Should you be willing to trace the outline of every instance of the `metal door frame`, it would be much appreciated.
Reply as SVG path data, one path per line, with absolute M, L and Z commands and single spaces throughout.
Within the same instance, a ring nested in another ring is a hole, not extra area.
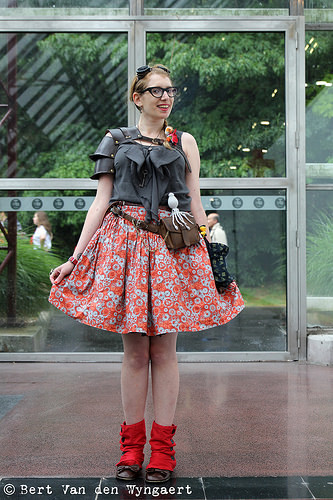
M 178 354 L 179 361 L 273 361 L 302 360 L 306 359 L 306 305 L 305 218 L 305 58 L 304 50 L 305 28 L 303 17 L 298 17 L 212 18 L 186 17 L 182 18 L 168 17 L 155 17 L 105 18 L 82 16 L 78 19 L 71 17 L 53 18 L 0 18 L 0 32 L 32 32 L 96 32 L 105 33 L 128 32 L 128 69 L 129 81 L 138 66 L 145 64 L 146 44 L 146 33 L 151 32 L 285 32 L 286 144 L 286 178 L 202 178 L 200 183 L 202 189 L 285 189 L 287 194 L 287 315 L 288 351 L 234 352 L 187 352 Z M 121 361 L 122 353 L 42 353 L 0 353 L 0 361 Z M 83 179 L 1 179 L 0 190 L 18 189 L 23 188 L 44 190 L 51 189 L 90 189 L 94 187 L 91 180 Z M 135 123 L 136 117 L 134 107 L 129 103 L 128 114 L 130 124 Z

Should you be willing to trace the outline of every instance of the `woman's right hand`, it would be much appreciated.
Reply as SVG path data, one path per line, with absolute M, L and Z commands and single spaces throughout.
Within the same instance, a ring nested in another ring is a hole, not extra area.
M 53 285 L 57 285 L 62 281 L 64 277 L 68 275 L 73 271 L 74 267 L 73 263 L 72 263 L 68 261 L 50 271 L 50 280 L 52 284 Z

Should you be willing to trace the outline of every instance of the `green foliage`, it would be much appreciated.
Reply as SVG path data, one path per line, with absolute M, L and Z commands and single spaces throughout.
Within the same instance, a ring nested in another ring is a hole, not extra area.
M 266 284 L 261 286 L 252 288 L 242 287 L 242 295 L 244 299 L 246 307 L 275 307 L 286 308 L 286 288 L 278 284 Z
M 147 43 L 148 59 L 153 62 L 160 61 L 170 67 L 174 80 L 181 90 L 172 118 L 177 127 L 192 133 L 197 140 L 201 155 L 202 162 L 201 177 L 210 176 L 212 162 L 221 166 L 220 176 L 234 176 L 244 177 L 284 175 L 284 165 L 267 161 L 262 157 L 258 160 L 258 151 L 269 148 L 285 134 L 284 115 L 284 39 L 280 33 L 224 33 L 174 34 L 154 33 L 148 35 Z M 238 169 L 230 175 L 230 168 L 224 168 L 225 162 L 231 162 Z M 270 121 L 269 126 L 261 125 L 262 120 Z M 251 154 L 244 152 L 244 148 L 251 150 Z
M 51 268 L 54 268 L 60 264 L 61 260 L 51 252 L 47 252 L 41 249 L 34 248 L 27 240 L 19 239 L 17 249 L 17 281 L 16 285 L 17 289 L 16 295 L 17 313 L 17 317 L 31 318 L 37 315 L 42 310 L 48 307 L 48 297 L 50 289 L 49 272 Z M 7 292 L 7 269 L 0 274 L 0 316 L 6 317 Z
M 75 143 L 65 142 L 60 149 L 48 152 L 42 154 L 38 162 L 48 165 L 48 169 L 43 177 L 48 178 L 60 177 L 61 178 L 88 178 L 92 175 L 94 167 L 93 163 L 87 156 L 94 151 L 83 141 L 78 141 Z M 76 211 L 72 212 L 62 212 L 61 218 L 58 213 L 50 213 L 49 216 L 53 231 L 54 237 L 54 242 L 58 252 L 65 258 L 72 253 L 78 239 L 86 214 L 85 212 Z M 74 191 L 66 190 L 62 192 L 62 196 L 93 196 L 95 192 L 87 191 Z M 59 193 L 52 191 L 46 191 L 44 196 L 57 196 Z
M 57 33 L 55 34 L 27 34 L 17 35 L 18 48 L 17 71 L 17 79 L 20 84 L 18 90 L 19 97 L 24 94 L 23 104 L 18 99 L 18 161 L 17 176 L 39 177 L 45 173 L 47 166 L 37 161 L 42 152 L 61 150 L 66 143 L 74 144 L 79 141 L 84 141 L 87 147 L 91 150 L 96 146 L 107 126 L 127 125 L 127 36 L 123 33 L 98 34 L 94 33 Z M 4 126 L 0 131 L 0 174 L 6 176 L 7 158 L 6 131 Z M 6 52 L 0 48 L 0 56 L 6 57 Z M 6 95 L 1 101 L 6 103 Z
M 308 295 L 313 296 L 333 296 L 333 259 L 332 255 L 333 241 L 333 217 L 323 213 L 317 220 L 312 233 L 307 234 L 307 283 Z
M 283 33 L 164 33 L 147 34 L 147 61 L 163 63 L 170 67 L 174 82 L 181 90 L 169 123 L 179 129 L 192 133 L 198 142 L 202 161 L 201 177 L 261 177 L 285 175 L 285 43 Z M 30 177 L 90 177 L 93 167 L 87 155 L 94 151 L 106 127 L 126 125 L 127 63 L 127 38 L 122 34 L 60 33 L 54 34 L 17 35 L 21 45 L 30 49 L 21 52 L 18 61 L 18 80 L 23 83 L 19 90 L 29 104 L 19 108 L 19 164 L 18 175 Z M 307 32 L 305 40 L 310 46 L 306 52 L 307 110 L 307 162 L 332 162 L 333 124 L 332 88 L 315 85 L 317 80 L 332 82 L 333 66 L 331 55 L 333 51 L 333 32 Z M 229 231 L 236 231 L 243 246 L 238 256 L 243 275 L 239 278 L 250 287 L 274 279 L 285 280 L 285 242 L 280 240 L 284 230 L 254 213 L 254 220 L 249 212 Z M 85 214 L 81 212 L 54 212 L 49 215 L 62 257 L 68 256 L 72 252 L 81 229 Z M 7 150 L 4 135 L 0 136 L 0 163 L 5 166 Z M 31 227 L 31 214 L 22 215 L 24 225 Z M 207 8 L 210 0 L 200 0 L 200 5 Z M 269 121 L 269 127 L 259 123 L 263 120 Z M 231 264 L 236 247 L 232 245 Z M 73 191 L 66 191 L 60 194 L 74 195 Z M 38 75 L 33 71 L 38 60 Z M 54 106 L 59 100 L 64 104 L 59 107 Z M 59 194 L 53 190 L 44 195 Z M 258 248 L 257 241 L 266 243 Z M 260 156 L 263 148 L 269 151 Z M 274 1 L 264 4 L 272 7 Z M 52 129 L 53 119 L 57 125 Z M 91 192 L 75 193 L 83 195 Z
M 35 162 L 35 169 L 46 178 L 86 178 L 91 176 L 93 172 L 93 163 L 89 160 L 88 155 L 93 152 L 93 147 L 82 140 L 78 140 L 76 141 L 62 141 L 58 143 L 57 147 L 41 152 Z
M 46 53 L 53 61 L 60 62 L 63 73 L 67 76 L 70 86 L 75 89 L 75 94 L 84 110 L 88 119 L 89 126 L 98 129 L 105 126 L 105 103 L 108 103 L 108 114 L 117 120 L 121 118 L 119 101 L 112 98 L 115 93 L 120 82 L 116 77 L 110 87 L 105 69 L 111 64 L 115 68 L 127 59 L 127 45 L 122 37 L 118 37 L 113 35 L 103 36 L 93 33 L 82 33 L 78 34 L 68 33 L 56 33 L 48 36 L 37 44 L 42 53 Z
M 329 56 L 333 50 L 333 32 L 307 31 L 306 36 L 306 98 L 307 102 L 306 117 L 307 124 L 306 131 L 306 159 L 308 163 L 330 163 L 332 160 L 333 152 L 332 148 L 333 140 L 333 59 Z

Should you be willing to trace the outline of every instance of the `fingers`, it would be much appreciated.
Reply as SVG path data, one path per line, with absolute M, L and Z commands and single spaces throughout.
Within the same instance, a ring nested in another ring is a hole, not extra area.
M 52 285 L 55 284 L 61 283 L 60 282 L 64 276 L 60 279 L 59 279 L 62 273 L 61 272 L 60 268 L 55 268 L 57 269 L 51 269 L 50 274 L 50 280 L 52 284 Z
M 60 283 L 66 275 L 70 274 L 74 266 L 70 263 L 65 263 L 58 267 L 50 270 L 50 280 L 52 284 L 52 285 L 56 285 Z

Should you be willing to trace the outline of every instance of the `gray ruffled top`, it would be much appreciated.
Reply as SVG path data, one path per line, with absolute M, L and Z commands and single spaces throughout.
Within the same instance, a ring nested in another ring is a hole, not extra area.
M 185 211 L 190 211 L 191 199 L 185 180 L 186 172 L 186 164 L 183 154 L 175 149 L 169 149 L 162 145 L 154 146 L 142 145 L 131 139 L 123 141 L 119 146 L 114 161 L 114 186 L 111 201 L 126 201 L 143 205 L 147 212 L 145 221 L 158 220 L 158 206 L 167 206 L 168 193 L 172 191 L 179 201 L 178 209 Z

